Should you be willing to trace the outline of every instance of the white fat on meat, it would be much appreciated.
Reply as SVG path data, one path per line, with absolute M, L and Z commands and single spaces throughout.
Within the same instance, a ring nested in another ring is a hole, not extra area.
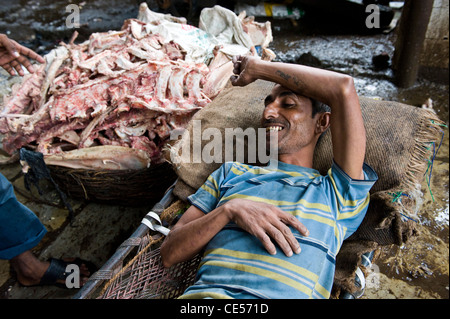
M 168 82 L 172 72 L 172 66 L 168 65 L 166 66 L 165 66 L 160 70 L 158 79 L 156 83 L 155 90 L 155 96 L 159 102 L 163 103 L 167 102 L 166 94 L 167 92 Z
M 59 138 L 64 141 L 68 142 L 74 145 L 78 145 L 80 140 L 80 136 L 73 130 L 69 130 L 60 135 L 56 136 Z
M 192 70 L 187 76 L 186 81 L 186 85 L 188 92 L 188 96 L 189 100 L 193 101 L 198 100 L 202 98 L 201 92 L 200 83 L 204 76 L 197 70 Z
M 186 75 L 190 70 L 186 68 L 182 67 L 174 67 L 169 82 L 169 86 L 171 97 L 171 98 L 175 100 L 175 101 L 184 99 L 184 80 Z

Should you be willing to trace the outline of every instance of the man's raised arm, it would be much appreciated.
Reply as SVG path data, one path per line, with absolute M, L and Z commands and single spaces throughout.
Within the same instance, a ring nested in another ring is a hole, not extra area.
M 275 82 L 297 93 L 314 99 L 331 106 L 330 128 L 332 135 L 334 161 L 353 179 L 363 179 L 362 168 L 365 156 L 366 140 L 365 130 L 358 97 L 354 86 L 353 77 L 330 71 L 294 64 L 263 61 L 257 58 L 244 56 L 233 58 L 235 75 L 231 77 L 232 84 L 236 86 L 244 86 L 258 79 Z

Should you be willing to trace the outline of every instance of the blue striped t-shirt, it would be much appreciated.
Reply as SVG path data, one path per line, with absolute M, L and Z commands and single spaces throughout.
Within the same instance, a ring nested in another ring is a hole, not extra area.
M 208 244 L 198 272 L 195 284 L 188 288 L 181 298 L 269 298 L 274 299 L 329 298 L 334 278 L 336 256 L 344 239 L 348 238 L 358 227 L 364 218 L 369 202 L 369 191 L 378 178 L 376 173 L 367 164 L 363 166 L 365 180 L 352 180 L 335 162 L 326 176 L 321 176 L 317 170 L 284 163 L 277 161 L 271 161 L 268 166 L 263 167 L 246 165 L 234 162 L 227 162 L 209 176 L 206 182 L 197 192 L 189 197 L 190 202 L 206 214 L 230 200 L 236 198 L 242 198 L 272 204 L 298 218 L 308 229 L 311 235 L 304 237 L 294 229 L 290 227 L 301 246 L 301 252 L 290 257 L 286 256 L 277 245 L 277 255 L 270 255 L 259 240 L 231 222 L 220 231 Z

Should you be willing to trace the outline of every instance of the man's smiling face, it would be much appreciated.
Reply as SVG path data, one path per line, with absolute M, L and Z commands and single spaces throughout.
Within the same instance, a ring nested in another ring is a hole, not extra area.
M 262 119 L 262 127 L 266 128 L 266 133 L 267 143 L 269 143 L 271 134 L 276 134 L 276 141 L 278 141 L 278 155 L 294 153 L 306 146 L 316 142 L 315 135 L 315 129 L 317 120 L 316 117 L 312 117 L 312 103 L 310 99 L 301 95 L 296 94 L 290 90 L 285 88 L 280 85 L 276 85 L 273 89 L 270 95 L 265 98 L 265 108 Z

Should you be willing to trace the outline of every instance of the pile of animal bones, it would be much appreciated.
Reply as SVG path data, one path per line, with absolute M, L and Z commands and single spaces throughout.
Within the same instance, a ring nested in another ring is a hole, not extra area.
M 62 44 L 46 56 L 47 63 L 41 66 L 35 73 L 27 75 L 19 86 L 13 89 L 13 93 L 5 98 L 0 114 L 0 132 L 3 136 L 3 150 L 14 156 L 22 146 L 43 153 L 46 163 L 77 168 L 89 168 L 82 160 L 93 157 L 99 160 L 93 169 L 122 169 L 148 167 L 152 163 L 163 162 L 162 150 L 173 130 L 183 129 L 196 111 L 208 105 L 226 84 L 232 72 L 230 57 L 220 53 L 216 46 L 212 60 L 207 64 L 188 59 L 186 50 L 174 41 L 167 41 L 161 34 L 148 32 L 147 23 L 137 19 L 130 19 L 125 21 L 121 30 L 92 34 L 88 40 L 80 44 Z M 111 154 L 111 160 L 104 160 L 105 154 Z M 124 162 L 117 159 L 124 155 L 128 159 Z M 137 161 L 129 160 L 135 156 Z M 249 20 L 253 26 L 257 23 Z

